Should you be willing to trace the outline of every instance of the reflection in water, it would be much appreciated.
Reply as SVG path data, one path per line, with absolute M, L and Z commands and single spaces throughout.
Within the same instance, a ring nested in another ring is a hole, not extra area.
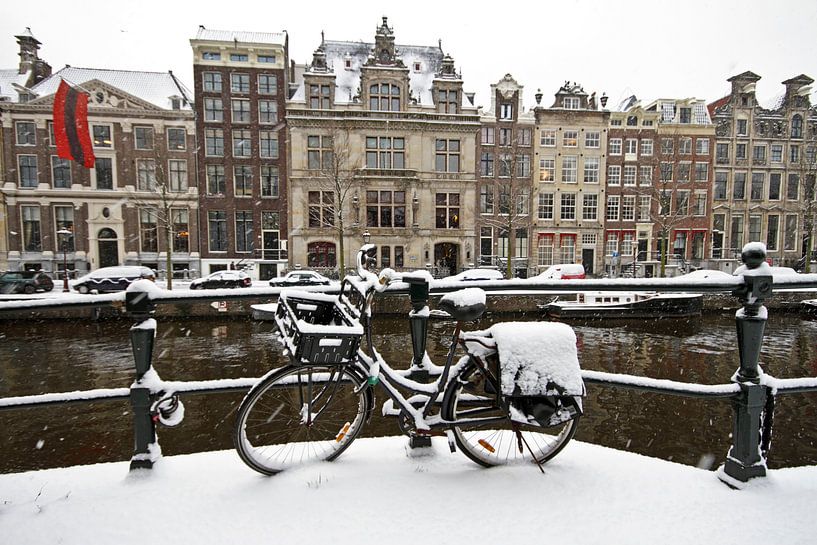
M 41 393 L 128 386 L 134 378 L 127 322 L 22 322 L 0 322 L 0 397 Z M 728 401 L 691 399 L 591 385 L 577 438 L 586 441 L 689 464 L 721 463 L 729 447 L 732 415 Z M 734 318 L 727 315 L 708 315 L 680 321 L 637 321 L 575 324 L 582 368 L 709 384 L 726 383 L 738 366 Z M 72 405 L 0 412 L 0 472 L 129 459 L 132 451 L 132 422 L 127 401 Z M 223 319 L 217 320 L 160 321 L 153 364 L 164 380 L 202 380 L 261 376 L 270 369 L 285 364 L 270 323 Z M 160 442 L 165 455 L 230 448 L 236 408 L 244 393 L 238 393 L 185 396 L 185 421 L 177 428 L 159 428 Z M 804 321 L 796 315 L 771 314 L 760 361 L 767 372 L 779 377 L 817 376 L 817 321 Z M 817 432 L 811 424 L 817 412 L 817 394 L 799 394 L 778 397 L 770 467 L 817 464 Z M 409 325 L 405 318 L 376 317 L 374 341 L 385 358 L 397 367 L 407 367 L 411 356 Z M 429 324 L 428 352 L 437 363 L 443 360 L 454 324 L 434 319 Z M 379 417 L 378 409 L 372 422 L 365 430 L 367 435 L 397 434 L 396 422 Z M 526 316 L 492 316 L 472 326 L 482 329 L 497 321 L 534 319 Z M 378 405 L 385 397 L 378 391 Z

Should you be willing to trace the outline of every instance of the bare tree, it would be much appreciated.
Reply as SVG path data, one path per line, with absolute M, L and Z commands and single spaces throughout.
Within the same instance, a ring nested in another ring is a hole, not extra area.
M 817 180 L 817 121 L 811 119 L 807 128 L 803 129 L 805 136 L 799 149 L 797 160 L 793 162 L 792 170 L 796 173 L 803 188 L 799 206 L 799 210 L 802 216 L 804 229 L 803 238 L 804 253 L 803 257 L 804 265 L 803 271 L 807 273 L 811 272 L 811 261 L 815 251 L 814 237 L 817 224 L 817 194 L 816 190 Z

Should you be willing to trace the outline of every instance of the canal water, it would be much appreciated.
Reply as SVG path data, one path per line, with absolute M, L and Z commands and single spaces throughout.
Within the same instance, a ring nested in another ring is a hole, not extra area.
M 127 322 L 50 321 L 0 321 L 0 397 L 130 386 L 134 375 Z M 712 469 L 724 460 L 730 444 L 732 417 L 729 401 L 694 399 L 590 385 L 577 439 L 622 450 Z M 727 383 L 739 364 L 733 312 L 684 320 L 611 322 L 575 325 L 582 368 L 707 384 Z M 129 459 L 133 446 L 131 411 L 127 401 L 107 402 L 0 411 L 0 473 Z M 240 319 L 159 321 L 153 366 L 164 380 L 197 380 L 256 377 L 284 363 L 271 324 Z M 231 435 L 241 392 L 186 396 L 184 422 L 176 428 L 159 428 L 160 445 L 166 455 L 232 448 Z M 817 376 L 817 321 L 808 321 L 795 314 L 770 313 L 761 359 L 764 371 L 780 378 Z M 817 463 L 817 394 L 793 394 L 778 397 L 769 467 L 776 468 Z M 397 368 L 407 366 L 411 351 L 408 321 L 400 317 L 377 317 L 375 342 L 385 358 Z M 428 351 L 436 362 L 442 361 L 453 324 L 447 320 L 430 321 Z M 395 420 L 377 416 L 364 432 L 368 435 L 399 434 Z M 532 320 L 537 316 L 492 315 L 473 326 L 482 329 L 495 321 Z M 378 394 L 377 414 L 384 395 Z

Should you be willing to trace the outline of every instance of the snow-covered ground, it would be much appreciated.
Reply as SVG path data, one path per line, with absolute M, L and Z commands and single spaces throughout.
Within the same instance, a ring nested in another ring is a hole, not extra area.
M 574 441 L 540 473 L 534 466 L 481 469 L 460 454 L 449 454 L 444 438 L 419 454 L 407 452 L 405 437 L 360 439 L 335 462 L 312 465 L 269 478 L 258 475 L 243 465 L 232 450 L 162 458 L 154 469 L 129 473 L 126 462 L 0 475 L 0 542 L 11 544 L 115 544 L 174 543 L 203 545 L 226 544 L 447 544 L 565 543 L 570 544 L 713 544 L 724 545 L 813 544 L 817 530 L 817 466 L 770 471 L 768 478 L 755 480 L 742 490 L 731 490 L 712 472 Z

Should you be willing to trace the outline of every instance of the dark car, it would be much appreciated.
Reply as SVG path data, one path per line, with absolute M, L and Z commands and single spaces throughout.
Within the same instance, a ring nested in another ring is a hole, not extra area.
M 248 274 L 242 271 L 230 270 L 224 271 L 217 271 L 205 277 L 194 280 L 190 284 L 189 289 L 205 289 L 228 288 L 252 287 L 252 280 Z
M 0 292 L 5 294 L 18 293 L 32 294 L 39 290 L 46 291 L 51 291 L 53 288 L 53 281 L 48 275 L 40 271 L 9 271 L 0 275 Z
M 155 280 L 155 275 L 153 270 L 144 266 L 117 266 L 113 267 L 106 267 L 98 269 L 81 277 L 74 283 L 73 288 L 83 294 L 94 292 L 99 293 L 123 291 L 134 281 L 143 278 Z
M 291 271 L 282 277 L 274 278 L 269 281 L 270 286 L 275 287 L 306 286 L 309 285 L 330 285 L 330 279 L 319 274 L 317 272 L 305 270 Z

